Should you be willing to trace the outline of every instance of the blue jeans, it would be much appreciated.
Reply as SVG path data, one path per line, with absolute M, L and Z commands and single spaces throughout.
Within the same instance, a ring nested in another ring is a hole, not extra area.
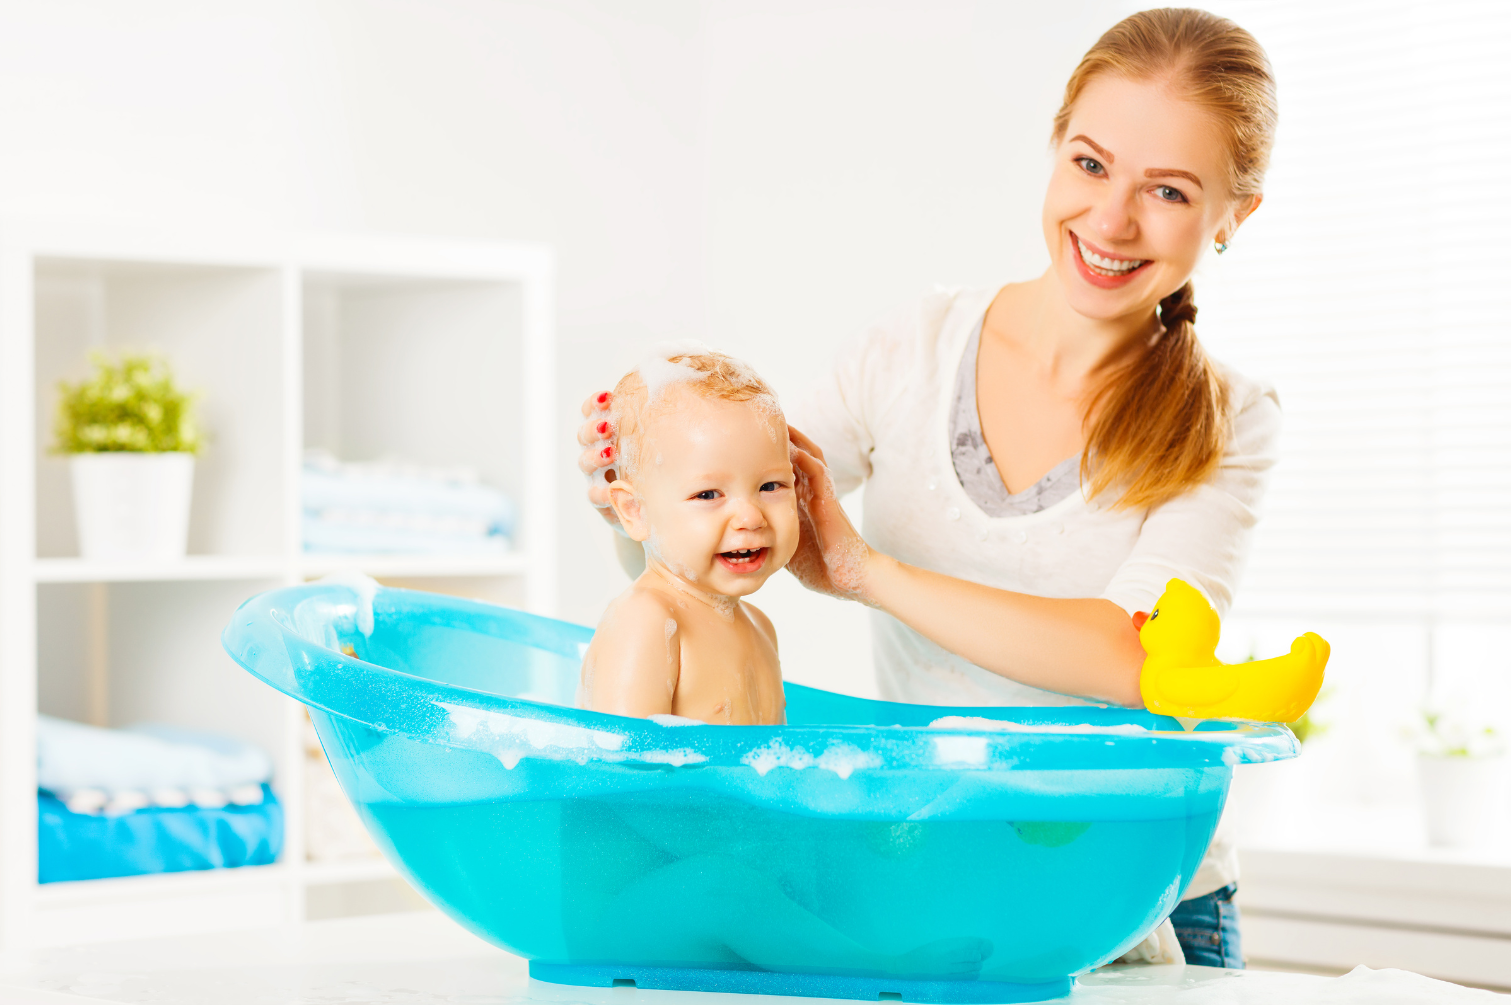
M 1237 890 L 1235 883 L 1209 894 L 1180 902 L 1169 917 L 1188 964 L 1234 969 L 1244 969 L 1239 922 L 1239 909 L 1231 900 Z

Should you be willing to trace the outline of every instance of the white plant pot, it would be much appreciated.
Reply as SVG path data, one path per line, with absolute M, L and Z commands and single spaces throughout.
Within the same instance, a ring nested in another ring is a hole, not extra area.
M 70 455 L 70 461 L 80 552 L 84 559 L 111 562 L 169 562 L 186 555 L 194 461 L 192 453 L 101 452 Z
M 1440 847 L 1477 847 L 1493 842 L 1502 813 L 1502 804 L 1507 798 L 1506 758 L 1502 756 L 1488 757 L 1439 757 L 1422 755 L 1417 758 L 1426 825 L 1430 844 Z

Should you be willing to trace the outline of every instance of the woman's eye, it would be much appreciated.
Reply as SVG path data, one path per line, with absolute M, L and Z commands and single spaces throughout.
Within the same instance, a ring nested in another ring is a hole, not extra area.
M 1095 176 L 1101 176 L 1105 175 L 1105 168 L 1096 159 L 1086 156 L 1075 158 L 1075 162 L 1086 172 Z
M 720 494 L 717 490 L 704 490 L 694 495 L 694 499 L 709 501 L 719 498 Z
M 1158 198 L 1164 201 L 1173 202 L 1186 202 L 1187 200 L 1183 193 L 1178 189 L 1168 186 L 1160 186 L 1155 190 Z

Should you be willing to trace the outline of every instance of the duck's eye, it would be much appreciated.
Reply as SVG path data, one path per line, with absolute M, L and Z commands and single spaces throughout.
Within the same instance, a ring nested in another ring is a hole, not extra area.
M 1155 619 L 1159 616 L 1159 609 L 1155 609 L 1149 616 L 1149 620 L 1151 621 Z

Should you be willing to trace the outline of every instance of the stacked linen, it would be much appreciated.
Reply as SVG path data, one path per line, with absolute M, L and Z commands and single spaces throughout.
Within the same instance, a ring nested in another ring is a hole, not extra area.
M 310 552 L 472 554 L 508 551 L 515 521 L 514 504 L 503 491 L 481 484 L 476 471 L 468 468 L 432 468 L 390 461 L 342 463 L 324 451 L 310 451 L 306 456 L 302 477 L 304 549 Z
M 44 716 L 38 716 L 39 883 L 268 863 L 275 861 L 283 841 L 282 809 L 268 784 L 273 769 L 269 757 L 256 747 L 225 737 L 159 725 L 143 725 L 124 730 L 103 729 Z

